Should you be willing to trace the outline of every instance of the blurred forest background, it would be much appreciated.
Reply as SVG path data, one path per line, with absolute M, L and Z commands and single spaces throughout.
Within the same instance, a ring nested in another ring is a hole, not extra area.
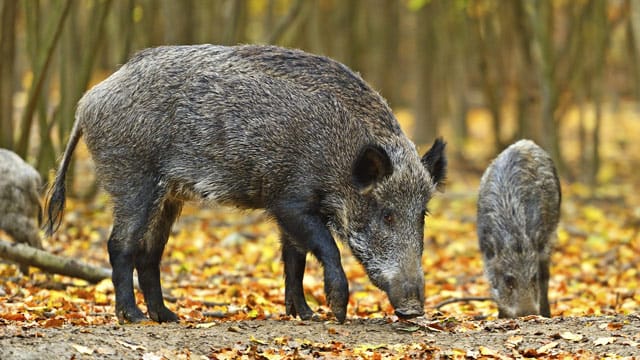
M 621 120 L 637 124 L 637 102 L 640 98 L 640 0 L 542 0 L 532 1 L 465 0 L 0 0 L 1 19 L 0 92 L 0 147 L 12 149 L 36 166 L 45 179 L 63 148 L 72 124 L 75 105 L 85 91 L 117 69 L 137 50 L 157 45 L 208 43 L 218 44 L 263 43 L 297 48 L 335 58 L 359 73 L 385 97 L 418 145 L 429 143 L 436 136 L 445 135 L 452 156 L 460 165 L 479 158 L 485 162 L 519 137 L 533 138 L 551 153 L 563 177 L 569 181 L 579 180 L 596 187 L 602 164 L 603 128 L 613 128 L 613 136 L 608 137 L 610 151 L 625 153 L 633 142 L 633 127 L 619 125 Z M 481 122 L 486 130 L 477 135 L 480 146 L 471 146 L 474 122 Z

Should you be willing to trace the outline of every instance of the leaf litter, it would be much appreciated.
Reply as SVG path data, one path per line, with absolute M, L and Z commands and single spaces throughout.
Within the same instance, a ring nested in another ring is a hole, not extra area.
M 562 214 L 552 264 L 549 294 L 553 319 L 530 317 L 514 320 L 496 319 L 497 309 L 492 301 L 454 302 L 435 310 L 435 305 L 452 298 L 489 296 L 488 284 L 484 278 L 475 230 L 475 204 L 479 175 L 457 167 L 453 161 L 446 192 L 433 198 L 425 234 L 425 317 L 403 322 L 396 318 L 385 294 L 371 284 L 362 268 L 341 244 L 342 260 L 351 287 L 347 324 L 336 324 L 325 302 L 321 265 L 309 256 L 304 283 L 308 303 L 319 314 L 318 321 L 301 321 L 284 315 L 284 284 L 277 227 L 261 212 L 235 211 L 222 208 L 186 207 L 168 242 L 161 268 L 164 291 L 174 300 L 167 305 L 179 314 L 181 324 L 118 325 L 114 315 L 114 289 L 109 279 L 94 285 L 80 280 L 44 274 L 34 268 L 28 276 L 21 275 L 14 264 L 0 264 L 0 358 L 29 358 L 38 353 L 68 357 L 96 356 L 126 358 L 250 358 L 285 359 L 313 357 L 336 358 L 350 357 L 399 359 L 439 356 L 481 358 L 526 357 L 544 358 L 633 356 L 640 353 L 640 289 L 640 192 L 640 183 L 631 166 L 603 167 L 606 178 L 595 193 L 580 183 L 563 183 Z M 69 199 L 62 227 L 52 238 L 43 240 L 46 250 L 98 266 L 109 267 L 106 244 L 111 222 L 108 197 L 101 193 L 92 203 Z M 615 142 L 603 139 L 602 156 L 611 163 L 621 164 Z M 467 145 L 468 154 L 485 146 L 476 138 Z M 486 158 L 471 158 L 481 168 L 489 162 Z M 144 309 L 142 294 L 136 294 L 137 303 Z M 639 148 L 625 153 L 640 154 Z

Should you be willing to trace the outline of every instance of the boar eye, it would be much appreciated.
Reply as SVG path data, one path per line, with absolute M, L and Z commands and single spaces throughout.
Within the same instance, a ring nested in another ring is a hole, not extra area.
M 504 278 L 505 285 L 508 289 L 512 290 L 515 289 L 516 285 L 516 278 L 511 275 L 505 275 Z
M 388 210 L 383 213 L 383 219 L 386 225 L 391 226 L 394 222 L 395 220 L 393 215 L 390 210 L 389 212 Z

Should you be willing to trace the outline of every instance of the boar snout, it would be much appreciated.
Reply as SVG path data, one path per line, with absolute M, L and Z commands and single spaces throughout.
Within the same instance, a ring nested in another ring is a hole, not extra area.
M 394 307 L 395 313 L 398 317 L 407 319 L 424 315 L 424 281 L 422 276 L 418 280 L 409 281 L 406 279 L 400 279 L 391 283 L 387 292 L 391 303 Z
M 532 299 L 528 301 L 521 302 L 515 306 L 499 306 L 499 318 L 514 318 L 526 316 L 531 315 L 540 315 L 540 308 L 539 304 L 536 300 Z

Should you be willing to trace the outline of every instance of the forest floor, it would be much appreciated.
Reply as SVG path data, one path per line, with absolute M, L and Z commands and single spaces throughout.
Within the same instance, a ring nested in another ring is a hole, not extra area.
M 311 322 L 287 319 L 279 320 L 253 320 L 153 325 L 108 325 L 80 327 L 70 325 L 57 328 L 22 328 L 14 326 L 0 327 L 0 358 L 5 359 L 111 359 L 233 359 L 237 358 L 276 359 L 314 358 L 335 359 L 351 357 L 370 359 L 399 358 L 464 358 L 469 359 L 492 358 L 555 358 L 577 357 L 582 358 L 631 357 L 640 355 L 640 315 L 639 316 L 556 317 L 551 319 L 532 317 L 526 319 L 459 322 L 443 320 L 404 322 L 390 322 L 384 319 L 352 319 L 341 325 L 331 321 Z
M 640 143 L 629 139 L 630 134 L 640 134 L 639 118 L 635 112 L 604 119 L 602 131 L 601 162 L 597 188 L 590 188 L 579 181 L 584 169 L 574 127 L 563 128 L 563 149 L 574 179 L 562 178 L 563 205 L 553 254 L 549 287 L 552 319 L 533 317 L 514 320 L 496 320 L 497 309 L 492 301 L 457 302 L 438 308 L 438 304 L 449 299 L 489 296 L 489 287 L 485 279 L 475 231 L 476 194 L 480 176 L 492 157 L 486 139 L 490 138 L 489 121 L 472 121 L 463 159 L 452 158 L 446 190 L 431 200 L 426 224 L 423 263 L 425 274 L 425 316 L 411 321 L 398 321 L 384 292 L 374 287 L 350 252 L 341 245 L 343 267 L 351 285 L 346 323 L 336 324 L 326 308 L 320 264 L 312 257 L 308 259 L 304 282 L 306 300 L 320 316 L 321 321 L 302 321 L 284 316 L 284 283 L 277 227 L 260 212 L 241 212 L 227 209 L 186 206 L 169 239 L 161 267 L 164 292 L 174 299 L 167 305 L 180 316 L 180 324 L 119 325 L 115 319 L 113 286 L 108 279 L 97 284 L 58 275 L 50 275 L 33 268 L 28 276 L 20 274 L 15 265 L 0 262 L 0 359 L 101 358 L 143 359 L 234 358 L 282 359 L 307 358 L 497 358 L 611 358 L 640 356 L 640 176 Z M 46 251 L 102 267 L 109 268 L 106 245 L 111 223 L 109 198 L 101 192 L 89 202 L 69 197 L 62 226 L 54 236 L 43 241 Z M 82 146 L 76 151 L 77 167 L 74 189 L 80 194 L 91 181 L 91 165 Z M 137 291 L 137 302 L 144 311 L 144 299 Z

